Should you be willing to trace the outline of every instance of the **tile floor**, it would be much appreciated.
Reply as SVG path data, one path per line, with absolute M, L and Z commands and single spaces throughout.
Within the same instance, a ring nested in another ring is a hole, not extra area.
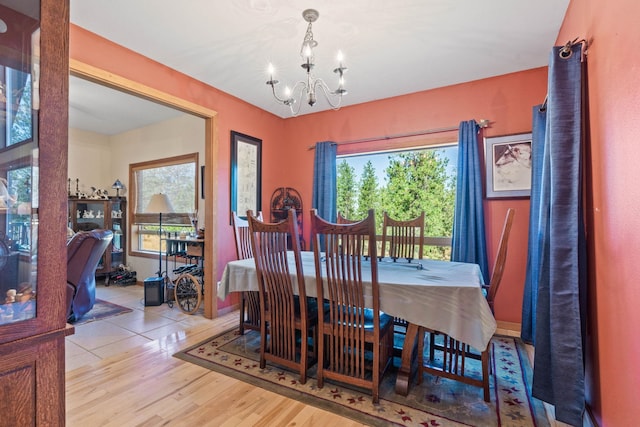
M 96 297 L 107 301 L 133 309 L 133 311 L 116 316 L 79 325 L 75 327 L 75 334 L 66 337 L 66 371 L 68 372 L 84 365 L 91 364 L 101 359 L 107 358 L 172 334 L 202 324 L 213 322 L 203 317 L 203 304 L 194 315 L 185 314 L 175 305 L 171 309 L 166 303 L 159 306 L 144 307 L 144 287 L 135 285 L 127 286 L 112 285 L 107 287 L 99 284 L 96 290 Z

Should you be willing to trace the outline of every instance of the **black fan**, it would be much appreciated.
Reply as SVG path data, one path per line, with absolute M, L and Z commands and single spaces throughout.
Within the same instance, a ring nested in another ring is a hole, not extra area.
M 302 250 L 305 250 L 305 242 L 303 238 L 303 211 L 302 199 L 298 191 L 293 188 L 287 187 L 281 187 L 274 191 L 271 197 L 270 206 L 271 211 L 270 222 L 277 222 L 285 220 L 288 215 L 288 211 L 293 208 L 296 210 L 299 233 L 299 238 Z

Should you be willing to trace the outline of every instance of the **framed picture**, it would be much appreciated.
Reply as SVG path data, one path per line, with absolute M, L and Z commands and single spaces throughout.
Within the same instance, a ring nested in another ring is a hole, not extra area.
M 256 213 L 261 210 L 261 148 L 262 140 L 233 131 L 231 131 L 231 192 L 231 204 L 230 202 L 231 211 L 235 211 L 240 217 L 246 217 L 247 210 L 251 209 Z M 230 211 L 230 223 L 232 216 Z
M 486 198 L 515 198 L 530 197 L 531 187 L 531 133 L 485 138 Z

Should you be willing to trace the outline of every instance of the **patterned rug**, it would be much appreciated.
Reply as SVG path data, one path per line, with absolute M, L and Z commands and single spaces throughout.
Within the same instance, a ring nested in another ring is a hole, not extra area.
M 268 363 L 263 371 L 259 366 L 259 333 L 251 330 L 241 337 L 235 329 L 206 340 L 174 355 L 179 358 L 288 397 L 341 415 L 365 424 L 376 426 L 398 425 L 407 426 L 549 426 L 542 403 L 530 396 L 531 370 L 524 348 L 520 340 L 508 337 L 494 337 L 491 343 L 493 353 L 491 385 L 491 403 L 484 402 L 481 388 L 463 384 L 459 382 L 426 374 L 421 385 L 411 384 L 409 395 L 405 398 L 395 393 L 394 384 L 397 365 L 386 372 L 380 387 L 380 403 L 373 405 L 370 393 L 326 380 L 323 388 L 318 390 L 315 378 L 315 368 L 310 369 L 306 384 L 299 384 L 299 374 Z M 467 359 L 467 373 L 480 377 L 480 362 Z
M 78 320 L 73 323 L 74 326 L 82 325 L 87 323 L 112 317 L 133 311 L 131 310 L 133 309 L 125 307 L 99 299 L 96 299 L 94 305 L 90 311 L 88 312 Z

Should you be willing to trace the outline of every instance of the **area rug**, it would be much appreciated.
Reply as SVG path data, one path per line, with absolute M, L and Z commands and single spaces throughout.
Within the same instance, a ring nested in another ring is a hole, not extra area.
M 484 402 L 481 388 L 463 384 L 459 382 L 426 374 L 421 385 L 411 384 L 409 395 L 405 397 L 395 394 L 396 365 L 386 372 L 380 387 L 380 404 L 373 404 L 370 393 L 326 380 L 323 388 L 318 390 L 315 375 L 315 367 L 310 369 L 306 384 L 299 384 L 299 374 L 268 363 L 264 370 L 259 368 L 259 333 L 251 330 L 242 336 L 235 329 L 206 340 L 174 355 L 178 358 L 288 397 L 341 415 L 365 424 L 376 426 L 398 425 L 403 426 L 549 426 L 542 403 L 536 399 L 530 397 L 531 371 L 525 352 L 520 340 L 508 337 L 494 337 L 491 342 L 492 352 L 491 402 Z M 480 362 L 467 359 L 466 369 L 469 374 L 480 377 Z
M 72 324 L 76 326 L 99 320 L 101 320 L 116 316 L 133 311 L 131 308 L 124 307 L 110 302 L 99 299 L 96 299 L 93 308 L 78 320 Z

